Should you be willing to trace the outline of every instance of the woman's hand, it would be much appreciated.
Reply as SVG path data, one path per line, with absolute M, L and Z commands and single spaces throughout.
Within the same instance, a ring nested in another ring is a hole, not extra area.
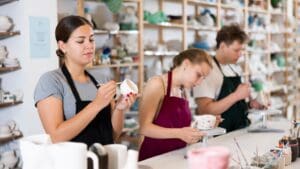
M 106 107 L 111 101 L 115 95 L 116 94 L 116 90 L 117 86 L 115 82 L 116 81 L 110 81 L 104 84 L 98 89 L 96 97 L 93 102 L 94 102 L 102 108 Z
M 220 116 L 222 115 L 216 115 L 216 122 L 214 126 L 214 127 L 218 127 L 218 126 L 224 119 Z
M 130 108 L 137 98 L 138 96 L 137 94 L 129 93 L 131 94 L 127 94 L 126 96 L 121 95 L 118 100 L 116 105 L 116 109 L 122 111 L 124 111 Z
M 179 130 L 178 137 L 180 139 L 188 144 L 191 144 L 196 143 L 200 140 L 203 135 L 205 135 L 205 134 L 197 129 L 190 127 L 184 127 Z

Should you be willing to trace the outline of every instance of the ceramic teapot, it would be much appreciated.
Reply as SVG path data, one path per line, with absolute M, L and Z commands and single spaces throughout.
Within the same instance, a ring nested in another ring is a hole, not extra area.
M 0 16 L 0 32 L 6 32 L 12 30 L 13 26 L 14 26 L 13 21 L 10 17 L 6 16 Z

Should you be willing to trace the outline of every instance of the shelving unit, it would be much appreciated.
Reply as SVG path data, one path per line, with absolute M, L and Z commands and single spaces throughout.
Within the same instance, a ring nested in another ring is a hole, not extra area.
M 21 66 L 17 66 L 15 67 L 0 67 L 0 74 L 6 73 L 19 70 L 21 69 Z
M 20 35 L 20 32 L 18 31 L 15 31 L 11 32 L 0 32 L 0 40 L 8 38 L 13 36 Z
M 0 32 L 0 40 L 3 40 L 7 38 L 14 37 L 12 36 L 20 35 L 20 31 L 10 31 L 8 32 Z M 0 74 L 2 74 L 16 71 L 21 69 L 21 67 L 19 64 L 18 66 L 8 67 L 0 67 Z M 4 108 L 13 106 L 24 103 L 21 101 L 15 101 L 11 102 L 4 102 L 0 103 L 0 108 Z M 4 5 L 18 1 L 19 0 L 4 0 L 0 2 L 0 6 Z M 2 82 L 3 84 L 3 81 Z
M 178 1 L 170 0 L 158 0 L 150 2 L 158 3 L 158 10 L 163 11 L 165 2 L 178 3 L 182 5 L 182 17 L 180 22 L 170 23 L 151 24 L 144 22 L 145 26 L 145 30 L 150 29 L 158 29 L 158 43 L 165 44 L 163 29 L 178 29 L 182 31 L 181 42 L 182 40 L 182 50 L 187 49 L 191 42 L 189 40 L 191 31 L 195 35 L 194 39 L 197 39 L 198 34 L 216 33 L 223 25 L 224 21 L 223 17 L 224 13 L 229 11 L 240 14 L 240 21 L 239 23 L 249 36 L 251 38 L 259 36 L 264 36 L 264 43 L 265 47 L 260 50 L 254 49 L 255 50 L 247 49 L 244 53 L 244 59 L 239 63 L 243 70 L 242 76 L 244 77 L 245 81 L 248 81 L 255 76 L 265 74 L 265 78 L 269 81 L 274 81 L 275 78 L 282 77 L 283 81 L 275 85 L 268 86 L 270 98 L 278 96 L 283 100 L 284 106 L 273 105 L 277 108 L 280 107 L 286 113 L 288 107 L 293 99 L 288 99 L 287 96 L 292 93 L 290 86 L 290 79 L 291 69 L 289 68 L 294 59 L 290 59 L 291 57 L 292 48 L 287 48 L 290 43 L 286 41 L 292 36 L 288 29 L 287 20 L 286 1 L 282 1 L 282 5 L 281 9 L 275 10 L 271 7 L 271 0 L 261 1 L 267 4 L 261 4 L 261 8 L 257 6 L 253 7 L 249 5 L 250 0 L 244 0 L 240 6 L 234 6 L 231 4 L 223 4 L 221 0 L 216 0 L 216 2 L 210 2 L 203 0 L 182 0 Z M 214 26 L 196 26 L 188 25 L 188 16 L 196 16 L 200 15 L 200 10 L 207 8 L 214 12 L 216 22 Z M 273 69 L 272 71 L 267 73 L 257 72 L 252 72 L 248 64 L 254 64 L 250 61 L 259 54 L 267 70 Z M 249 17 L 253 17 L 255 15 L 266 19 L 264 21 L 266 25 L 263 29 L 253 29 L 249 24 Z M 284 67 L 274 68 L 274 64 L 271 57 L 273 54 L 283 56 L 286 63 Z M 145 50 L 145 56 L 159 56 L 161 60 L 170 55 L 163 55 L 167 53 L 155 54 L 158 52 Z M 274 51 L 271 46 L 272 42 L 277 42 L 278 36 L 282 42 L 280 49 Z M 276 18 L 280 18 L 281 22 L 276 26 L 280 26 L 281 30 L 273 30 L 271 26 L 267 27 L 272 23 L 277 24 Z M 213 49 L 208 51 L 211 55 L 215 54 Z M 180 39 L 179 34 L 173 36 Z M 190 9 L 193 9 L 192 13 Z M 147 0 L 145 0 L 145 5 Z
M 299 102 L 300 98 L 300 79 L 299 81 L 300 73 L 300 51 L 299 47 L 300 43 L 300 0 L 294 0 L 293 2 L 294 8 L 295 26 L 295 30 L 294 28 L 295 34 L 295 41 L 294 39 L 295 46 L 294 50 L 295 54 L 295 58 L 294 60 L 295 64 L 294 69 L 295 67 L 294 74 L 295 80 L 294 85 L 295 83 L 294 87 L 295 95 L 296 95 L 294 101 L 294 115 L 299 122 L 300 118 L 300 106 Z
M 21 101 L 16 101 L 14 102 L 0 103 L 0 108 L 3 108 L 13 106 L 24 103 Z
M 131 3 L 135 4 L 137 12 L 136 14 L 138 18 L 137 30 L 127 30 L 113 31 L 101 30 L 97 29 L 93 31 L 95 35 L 103 36 L 101 35 L 118 36 L 126 35 L 128 36 L 133 35 L 137 35 L 138 53 L 136 54 L 138 58 L 137 61 L 135 61 L 131 63 L 109 64 L 92 65 L 87 68 L 90 69 L 96 69 L 109 68 L 114 69 L 115 76 L 117 81 L 121 80 L 119 78 L 120 74 L 118 72 L 121 68 L 138 69 L 138 83 L 139 89 L 141 92 L 143 85 L 143 77 L 144 72 L 143 59 L 144 54 L 143 53 L 143 43 L 142 39 L 143 31 L 143 1 L 141 0 L 123 0 L 123 4 L 130 3 Z M 84 9 L 85 5 L 84 7 L 85 0 L 77 0 L 77 14 L 81 16 L 85 16 Z

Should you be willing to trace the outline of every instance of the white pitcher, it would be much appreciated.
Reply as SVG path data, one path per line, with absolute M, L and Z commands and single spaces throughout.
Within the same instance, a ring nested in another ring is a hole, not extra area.
M 61 143 L 53 144 L 49 146 L 48 151 L 50 155 L 54 165 L 54 169 L 87 169 L 87 158 L 91 158 L 93 162 L 93 169 L 99 169 L 99 165 L 98 158 L 93 152 L 89 151 L 87 151 L 87 145 L 83 143 L 67 142 L 63 142 Z
M 47 147 L 52 144 L 51 141 L 50 136 L 45 134 L 41 134 L 43 135 L 36 135 L 27 137 L 20 139 L 20 152 L 22 157 L 23 163 L 23 169 L 53 169 L 53 164 L 48 152 L 47 151 Z
M 20 148 L 23 161 L 23 169 L 87 169 L 87 157 L 91 158 L 93 162 L 93 168 L 98 169 L 99 165 L 98 158 L 93 152 L 87 151 L 87 145 L 82 143 L 68 142 L 64 142 L 55 144 L 51 144 L 50 137 L 47 135 L 39 135 L 35 136 L 31 136 L 20 140 Z

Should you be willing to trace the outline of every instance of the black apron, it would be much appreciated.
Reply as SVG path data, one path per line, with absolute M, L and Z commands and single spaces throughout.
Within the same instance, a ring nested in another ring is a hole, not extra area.
M 79 142 L 81 142 L 86 144 L 89 146 L 93 144 L 94 143 L 100 143 L 104 145 L 107 144 L 113 144 L 113 129 L 111 121 L 111 106 L 110 104 L 107 106 L 98 113 L 94 119 L 90 122 L 86 128 L 85 128 L 74 138 L 70 141 Z M 70 74 L 65 65 L 63 65 L 61 69 L 63 73 L 66 78 L 69 85 L 76 100 L 76 114 L 79 112 L 91 102 L 92 101 L 82 101 L 76 88 Z M 95 86 L 97 89 L 97 82 L 92 75 L 90 75 L 86 70 L 85 73 L 88 76 Z M 66 121 L 66 118 L 64 114 L 64 118 Z
M 248 108 L 247 104 L 244 100 L 240 100 L 234 104 L 227 110 L 221 114 L 221 116 L 224 120 L 219 124 L 220 127 L 225 128 L 226 128 L 227 132 L 242 128 L 249 126 L 250 122 L 251 121 L 247 118 L 248 112 Z M 226 97 L 230 94 L 235 91 L 237 87 L 241 84 L 241 77 L 230 67 L 232 71 L 237 75 L 233 77 L 229 77 L 225 76 L 219 63 L 215 57 L 213 57 L 213 58 L 217 65 L 223 75 L 223 83 L 218 97 L 217 100 L 220 100 Z

